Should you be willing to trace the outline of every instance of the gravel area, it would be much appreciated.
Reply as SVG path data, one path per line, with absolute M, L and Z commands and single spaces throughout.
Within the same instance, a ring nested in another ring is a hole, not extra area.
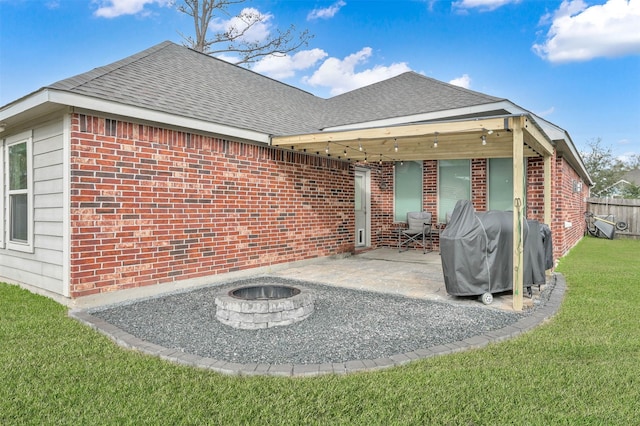
M 90 310 L 89 313 L 141 339 L 188 353 L 234 363 L 307 364 L 336 363 L 362 359 L 376 359 L 457 341 L 507 326 L 528 315 L 540 304 L 544 304 L 546 289 L 533 309 L 522 313 L 507 312 L 480 305 L 476 306 L 462 305 L 326 286 L 312 283 L 274 277 L 259 277 L 216 286 L 103 308 Z M 240 330 L 221 324 L 216 318 L 215 296 L 236 286 L 258 284 L 299 285 L 315 294 L 315 310 L 309 318 L 291 325 L 258 330 Z

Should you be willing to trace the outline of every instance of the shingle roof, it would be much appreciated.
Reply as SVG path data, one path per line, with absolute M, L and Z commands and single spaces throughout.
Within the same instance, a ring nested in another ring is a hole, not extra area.
M 321 109 L 323 100 L 309 93 L 226 62 L 169 42 L 165 42 L 119 61 L 53 84 L 49 87 L 97 98 L 217 123 L 272 134 L 312 131 L 318 129 L 318 120 L 314 111 Z
M 410 72 L 328 99 L 322 99 L 302 90 L 215 58 L 194 51 L 167 41 L 124 59 L 53 84 L 50 88 L 206 121 L 276 135 L 314 132 L 327 127 L 492 103 L 501 99 L 448 84 Z
M 395 77 L 336 96 L 327 100 L 328 110 L 324 122 L 326 126 L 333 126 L 427 113 L 492 103 L 504 100 L 449 84 L 412 72 L 406 72 Z
M 634 169 L 625 173 L 621 178 L 636 185 L 640 185 L 640 169 Z

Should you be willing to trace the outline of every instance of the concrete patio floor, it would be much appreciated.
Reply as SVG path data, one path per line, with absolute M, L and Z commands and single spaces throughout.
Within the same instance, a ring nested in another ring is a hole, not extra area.
M 390 248 L 379 248 L 340 258 L 324 258 L 309 262 L 288 265 L 274 270 L 270 275 L 309 281 L 333 286 L 386 293 L 401 295 L 409 297 L 441 301 L 458 304 L 470 304 L 483 306 L 478 297 L 458 297 L 447 294 L 445 286 L 440 256 L 436 250 L 425 254 L 420 250 L 409 249 L 403 252 Z M 511 292 L 494 293 L 494 301 L 487 307 L 513 311 L 513 298 Z M 525 308 L 533 304 L 533 299 L 527 296 L 525 291 L 523 303 Z M 534 300 L 539 294 L 538 285 L 532 288 Z

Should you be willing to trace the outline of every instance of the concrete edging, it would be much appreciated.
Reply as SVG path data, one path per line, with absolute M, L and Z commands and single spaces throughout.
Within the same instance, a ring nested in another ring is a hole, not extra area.
M 223 374 L 249 376 L 261 375 L 268 376 L 305 377 L 329 374 L 346 374 L 367 371 L 376 371 L 406 364 L 415 360 L 450 354 L 456 352 L 485 347 L 491 343 L 510 339 L 533 329 L 554 316 L 560 308 L 566 289 L 566 282 L 562 274 L 556 273 L 553 277 L 555 284 L 545 305 L 537 309 L 530 315 L 506 327 L 468 338 L 464 340 L 394 355 L 386 358 L 355 360 L 339 363 L 307 364 L 240 364 L 186 353 L 142 340 L 83 310 L 70 309 L 69 316 L 104 334 L 120 346 L 176 363 L 211 370 Z

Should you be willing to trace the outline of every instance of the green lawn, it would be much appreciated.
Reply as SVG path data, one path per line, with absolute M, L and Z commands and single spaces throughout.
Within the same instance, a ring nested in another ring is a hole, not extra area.
M 67 317 L 67 309 L 50 300 L 5 284 L 0 284 L 0 424 L 357 424 L 543 424 L 613 424 L 620 425 L 639 424 L 640 410 L 640 241 L 610 240 L 586 238 L 563 259 L 558 270 L 565 274 L 568 288 L 560 311 L 551 321 L 515 339 L 477 350 L 418 361 L 403 367 L 378 372 L 313 378 L 233 377 L 177 365 L 117 347 L 105 337 Z

